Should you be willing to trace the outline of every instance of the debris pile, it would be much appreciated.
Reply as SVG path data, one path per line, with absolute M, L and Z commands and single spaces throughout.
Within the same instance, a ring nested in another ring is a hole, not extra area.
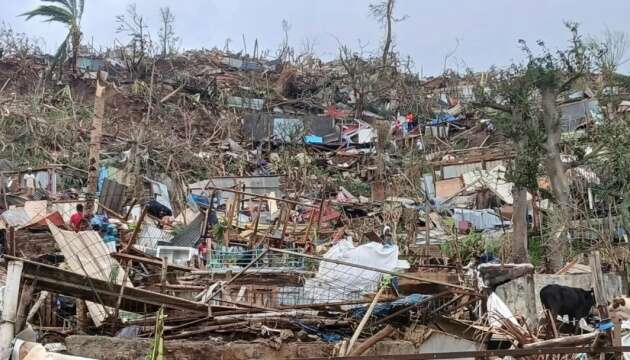
M 141 74 L 129 72 L 118 60 L 104 56 L 82 58 L 81 71 L 42 89 L 44 108 L 29 113 L 29 78 L 47 68 L 44 60 L 2 58 L 0 100 L 6 139 L 14 141 L 13 154 L 0 162 L 0 242 L 3 256 L 0 351 L 17 359 L 68 354 L 90 359 L 111 351 L 109 358 L 190 358 L 210 344 L 225 357 L 240 344 L 263 347 L 257 358 L 295 357 L 294 345 L 309 347 L 296 357 L 318 358 L 397 354 L 383 344 L 420 354 L 451 352 L 457 357 L 524 356 L 617 352 L 630 340 L 621 332 L 630 329 L 626 304 L 627 278 L 616 273 L 627 264 L 622 245 L 611 243 L 610 253 L 593 248 L 597 230 L 607 229 L 625 239 L 623 228 L 614 224 L 610 210 L 608 223 L 574 216 L 567 226 L 574 240 L 584 241 L 588 260 L 577 257 L 558 272 L 544 274 L 542 263 L 508 263 L 518 223 L 540 234 L 553 206 L 549 198 L 550 178 L 538 176 L 539 189 L 521 194 L 513 169 L 518 152 L 497 128 L 491 112 L 481 111 L 474 92 L 486 76 L 448 74 L 427 80 L 391 68 L 387 74 L 374 60 L 347 54 L 332 62 L 310 60 L 297 63 L 251 57 L 213 50 L 193 51 L 151 61 Z M 594 94 L 579 94 L 560 104 L 564 135 L 589 130 L 601 121 Z M 584 165 L 570 172 L 571 184 L 590 210 L 604 203 L 591 195 L 599 175 Z M 54 118 L 67 127 L 42 120 Z M 24 77 L 16 80 L 5 69 Z M 618 107 L 626 113 L 627 100 Z M 185 341 L 196 345 L 186 351 Z

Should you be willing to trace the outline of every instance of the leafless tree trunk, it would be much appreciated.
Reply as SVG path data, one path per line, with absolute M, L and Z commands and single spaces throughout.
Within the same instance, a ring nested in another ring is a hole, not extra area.
M 512 261 L 516 263 L 521 263 L 528 262 L 528 251 L 527 244 L 528 240 L 527 223 L 526 219 L 527 215 L 527 191 L 525 188 L 514 186 L 512 190 L 514 208 L 512 218 L 513 231 L 512 238 Z
M 569 182 L 562 163 L 559 145 L 561 140 L 561 127 L 559 114 L 556 102 L 557 94 L 553 89 L 543 88 L 541 91 L 543 111 L 543 120 L 546 132 L 547 139 L 544 145 L 547 152 L 544 161 L 545 171 L 549 177 L 551 185 L 551 189 L 555 200 L 555 209 L 556 215 L 551 225 L 553 229 L 549 243 L 548 262 L 551 271 L 558 271 L 563 265 L 563 256 L 565 255 L 568 241 L 568 229 L 567 225 L 569 213 Z
M 386 17 L 386 37 L 383 49 L 382 61 L 384 67 L 385 65 L 386 67 L 392 40 L 392 20 L 394 4 L 394 0 L 387 0 Z
M 86 204 L 86 213 L 93 213 L 94 209 L 94 198 L 97 191 L 98 174 L 99 170 L 100 154 L 102 131 L 102 124 L 104 116 L 105 106 L 105 94 L 106 88 L 107 72 L 100 71 L 97 76 L 95 98 L 95 109 L 91 127 L 89 151 L 87 189 L 90 199 Z

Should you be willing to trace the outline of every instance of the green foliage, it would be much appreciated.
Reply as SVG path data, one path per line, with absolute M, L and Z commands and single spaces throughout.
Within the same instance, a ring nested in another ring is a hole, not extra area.
M 213 225 L 212 229 L 213 239 L 218 240 L 218 239 L 222 239 L 226 228 L 229 226 L 228 221 L 227 219 L 220 219 L 217 224 Z
M 461 260 L 463 264 L 468 263 L 474 256 L 478 256 L 487 251 L 496 255 L 500 253 L 501 245 L 501 241 L 498 239 L 493 240 L 485 239 L 482 233 L 472 233 L 456 241 L 453 239 L 442 244 L 441 249 L 443 254 L 451 258 L 457 258 L 461 255 Z
M 529 259 L 532 264 L 537 268 L 543 265 L 545 256 L 544 249 L 543 241 L 540 236 L 536 236 L 530 235 L 528 238 L 528 249 Z
M 25 16 L 27 21 L 35 17 L 44 17 L 46 22 L 56 22 L 64 25 L 68 27 L 68 33 L 65 39 L 59 47 L 51 64 L 49 75 L 51 75 L 55 67 L 59 66 L 60 71 L 63 64 L 67 57 L 67 49 L 71 45 L 73 54 L 73 61 L 76 61 L 79 49 L 81 36 L 80 23 L 84 10 L 85 0 L 41 0 L 50 3 L 55 3 L 58 5 L 42 5 L 28 12 L 21 14 L 21 16 Z M 73 62 L 73 69 L 76 69 L 76 62 Z
M 497 131 L 507 138 L 515 145 L 516 157 L 513 163 L 509 163 L 507 168 L 506 179 L 512 182 L 518 187 L 532 190 L 537 189 L 537 179 L 540 172 L 540 163 L 543 152 L 543 144 L 546 138 L 541 128 L 536 103 L 534 99 L 535 80 L 524 66 L 515 64 L 504 70 L 493 69 L 489 74 L 487 87 L 476 89 L 476 95 L 480 100 L 477 107 L 487 110 Z
M 333 178 L 333 182 L 336 187 L 343 186 L 347 190 L 353 195 L 357 197 L 360 196 L 364 196 L 369 197 L 371 194 L 371 188 L 369 184 L 355 178 L 345 178 L 340 175 L 335 175 Z
M 145 359 L 148 360 L 164 360 L 164 339 L 163 337 L 165 316 L 163 307 L 161 307 L 156 315 L 156 324 L 154 328 L 155 332 L 154 337 L 151 342 L 151 350 L 146 354 Z

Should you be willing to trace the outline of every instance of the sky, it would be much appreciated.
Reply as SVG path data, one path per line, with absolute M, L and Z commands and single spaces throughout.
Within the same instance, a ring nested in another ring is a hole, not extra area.
M 517 42 L 522 38 L 532 44 L 541 39 L 552 49 L 566 47 L 569 34 L 562 22 L 575 21 L 581 23 L 581 33 L 589 35 L 600 35 L 607 28 L 617 31 L 630 32 L 630 22 L 626 21 L 630 10 L 630 0 L 601 0 L 597 1 L 569 0 L 397 0 L 396 15 L 407 19 L 394 25 L 394 34 L 397 50 L 405 57 L 409 56 L 415 62 L 415 70 L 426 76 L 440 74 L 445 67 L 462 71 L 466 68 L 482 71 L 493 65 L 504 66 L 524 58 Z M 317 55 L 325 59 L 332 59 L 336 54 L 340 43 L 358 49 L 363 46 L 365 54 L 379 50 L 384 31 L 375 20 L 369 16 L 368 5 L 376 0 L 103 0 L 86 0 L 85 12 L 82 22 L 83 38 L 97 46 L 111 46 L 116 38 L 123 43 L 127 40 L 124 35 L 116 33 L 116 15 L 123 14 L 129 4 L 134 2 L 154 35 L 159 31 L 159 8 L 169 6 L 176 17 L 176 31 L 183 49 L 224 47 L 227 39 L 231 39 L 230 50 L 239 51 L 244 48 L 243 38 L 250 52 L 257 38 L 260 47 L 275 52 L 283 37 L 282 21 L 287 20 L 290 25 L 289 42 L 298 52 L 306 42 L 314 43 Z M 44 22 L 35 18 L 27 22 L 18 15 L 39 5 L 39 0 L 0 0 L 0 20 L 10 25 L 14 30 L 26 33 L 41 40 L 46 51 L 53 52 L 65 34 L 64 26 Z M 630 72 L 630 60 L 620 69 L 626 73 Z

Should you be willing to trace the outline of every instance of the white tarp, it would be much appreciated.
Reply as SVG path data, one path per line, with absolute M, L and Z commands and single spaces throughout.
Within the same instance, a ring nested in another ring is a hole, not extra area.
M 501 327 L 502 325 L 499 319 L 503 318 L 507 319 L 517 326 L 520 326 L 516 320 L 513 313 L 496 293 L 493 292 L 488 298 L 487 303 L 487 309 L 489 325 L 492 327 Z
M 318 303 L 337 302 L 347 300 L 359 300 L 364 293 L 375 291 L 378 286 L 382 273 L 350 266 L 321 261 L 319 265 L 318 273 L 314 278 L 306 279 L 304 286 L 304 296 L 306 302 Z M 330 249 L 323 257 L 329 259 L 367 266 L 388 271 L 392 271 L 397 267 L 399 250 L 397 246 L 386 246 L 373 242 L 355 247 L 351 241 L 346 239 L 340 241 Z

